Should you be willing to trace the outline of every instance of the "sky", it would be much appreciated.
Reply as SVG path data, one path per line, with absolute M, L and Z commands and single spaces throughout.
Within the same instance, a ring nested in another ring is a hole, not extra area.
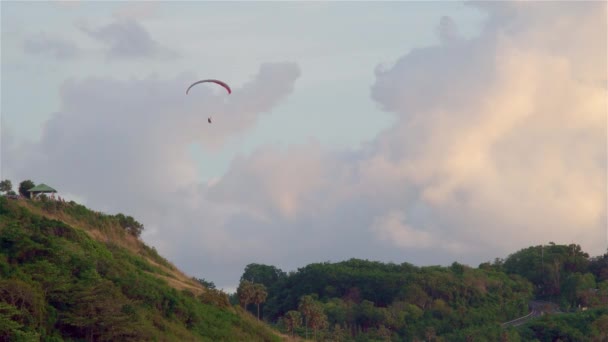
M 99 211 L 131 215 L 144 224 L 143 240 L 189 275 L 212 281 L 219 287 L 233 292 L 247 263 L 262 263 L 290 271 L 314 262 L 335 262 L 355 258 L 420 265 L 447 265 L 456 261 L 476 267 L 479 263 L 505 257 L 519 249 L 543 243 L 579 244 L 591 255 L 604 254 L 608 248 L 607 199 L 607 10 L 605 2 L 379 2 L 202 2 L 107 2 L 69 1 L 41 2 L 1 1 L 1 77 L 0 178 L 18 182 L 28 179 L 57 188 L 61 195 Z M 187 86 L 198 79 L 219 78 L 233 87 L 230 96 L 218 85 L 200 84 L 185 95 Z

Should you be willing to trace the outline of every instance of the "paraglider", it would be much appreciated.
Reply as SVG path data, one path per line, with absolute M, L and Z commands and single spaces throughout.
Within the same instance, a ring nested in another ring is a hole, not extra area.
M 222 81 L 214 79 L 204 79 L 206 80 L 202 80 L 195 82 L 188 87 L 186 91 L 186 94 L 188 94 L 189 90 L 194 86 L 198 84 L 203 83 L 209 82 L 217 84 L 221 86 L 227 90 L 228 94 L 231 94 L 231 89 L 228 84 Z M 208 117 L 208 123 L 211 124 L 212 122 L 211 117 Z
M 202 80 L 195 82 L 188 87 L 186 91 L 186 94 L 188 94 L 189 90 L 194 86 L 198 84 L 203 83 L 210 82 L 215 83 L 223 87 L 227 90 L 228 94 L 231 94 L 231 88 L 224 82 L 219 80 L 211 79 L 205 79 L 207 80 Z

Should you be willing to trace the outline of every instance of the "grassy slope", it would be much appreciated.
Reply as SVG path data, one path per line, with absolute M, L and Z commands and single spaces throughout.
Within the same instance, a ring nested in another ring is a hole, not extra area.
M 261 341 L 280 340 L 276 333 L 247 313 L 228 305 L 222 305 L 222 294 L 205 289 L 139 240 L 128 234 L 106 215 L 94 212 L 76 204 L 36 203 L 23 200 L 16 201 L 0 198 L 0 340 L 72 340 L 93 340 L 226 341 Z M 204 304 L 202 294 L 210 304 L 209 298 L 221 305 Z
M 83 229 L 89 236 L 98 241 L 103 242 L 111 242 L 141 257 L 157 269 L 157 272 L 150 273 L 159 278 L 166 280 L 170 285 L 178 290 L 188 289 L 197 295 L 201 294 L 205 289 L 201 284 L 186 275 L 176 267 L 157 253 L 154 249 L 147 246 L 142 241 L 131 235 L 126 233 L 121 227 L 110 223 L 104 227 L 95 226 L 95 224 L 83 218 L 78 218 L 71 215 L 68 210 L 45 210 L 43 205 L 39 202 L 34 202 L 21 200 L 15 202 L 20 206 L 34 213 L 51 219 L 55 219 L 66 223 L 70 226 Z M 95 212 L 90 211 L 90 213 L 95 214 Z

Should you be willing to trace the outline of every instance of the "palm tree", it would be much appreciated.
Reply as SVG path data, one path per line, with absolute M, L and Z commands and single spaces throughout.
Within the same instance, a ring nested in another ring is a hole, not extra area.
M 247 305 L 253 302 L 254 302 L 254 292 L 255 290 L 252 282 L 246 280 L 242 280 L 237 290 L 237 294 L 239 301 L 240 305 L 245 309 L 246 309 Z
M 253 287 L 253 293 L 252 302 L 257 305 L 257 313 L 258 321 L 260 318 L 260 304 L 264 302 L 265 302 L 266 299 L 268 294 L 266 290 L 266 287 L 262 284 L 254 284 Z
M 308 295 L 301 297 L 298 309 L 303 315 L 305 319 L 304 321 L 305 329 L 305 338 L 308 339 L 307 334 L 307 330 L 309 321 L 312 313 L 314 309 L 314 300 L 312 296 Z
M 286 313 L 284 317 L 284 321 L 287 327 L 288 332 L 290 333 L 293 338 L 295 329 L 301 325 L 302 319 L 300 312 L 293 310 L 291 310 Z

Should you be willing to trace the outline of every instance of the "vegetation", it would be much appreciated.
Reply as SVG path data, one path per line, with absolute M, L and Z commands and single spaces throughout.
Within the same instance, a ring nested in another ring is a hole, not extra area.
M 12 191 L 12 182 L 9 180 L 2 180 L 4 181 L 0 181 L 0 192 L 8 193 Z
M 599 342 L 608 340 L 608 307 L 604 307 L 585 311 L 574 314 L 550 315 L 546 315 L 525 325 L 520 332 L 521 339 L 527 341 L 595 341 Z
M 168 280 L 173 272 L 169 263 L 140 241 L 135 239 L 132 220 L 125 228 L 120 216 L 96 213 L 74 203 L 12 200 L 0 196 L 0 341 L 49 341 L 72 340 L 103 341 L 155 340 L 170 341 L 222 341 L 233 340 L 262 341 L 279 340 L 272 331 L 241 310 L 230 305 L 226 294 L 216 290 L 207 290 L 193 281 L 180 290 L 169 285 Z M 52 217 L 64 217 L 65 222 Z
M 499 260 L 495 266 L 510 274 L 518 274 L 527 279 L 533 284 L 536 297 L 551 300 L 559 304 L 564 311 L 571 311 L 581 307 L 608 307 L 608 253 L 600 257 L 590 258 L 588 254 L 582 251 L 580 246 L 574 244 L 566 245 L 557 245 L 550 242 L 548 246 L 535 246 L 523 249 L 509 256 L 505 261 Z
M 274 323 L 286 333 L 316 340 L 355 341 L 403 340 L 408 341 L 513 341 L 528 340 L 551 341 L 599 341 L 607 336 L 608 318 L 605 314 L 608 309 L 608 255 L 591 258 L 577 245 L 562 246 L 551 243 L 547 246 L 539 246 L 523 249 L 511 255 L 505 260 L 497 259 L 492 263 L 484 263 L 475 268 L 456 263 L 448 267 L 417 267 L 407 263 L 397 264 L 354 259 L 336 263 L 315 263 L 288 274 L 273 266 L 253 264 L 247 266 L 241 284 L 257 279 L 268 288 L 268 296 L 263 311 L 263 318 Z M 560 303 L 566 313 L 544 316 L 517 328 L 500 325 L 529 312 L 528 302 L 533 298 L 550 300 Z
M 388 264 L 363 260 L 352 259 L 344 262 L 311 264 L 287 275 L 281 276 L 269 286 L 268 295 L 264 309 L 264 317 L 270 321 L 282 324 L 285 332 L 290 333 L 294 330 L 306 338 L 311 331 L 314 339 L 365 340 L 418 340 L 441 337 L 450 341 L 465 340 L 469 338 L 488 340 L 498 340 L 502 332 L 500 323 L 528 313 L 528 302 L 533 296 L 532 285 L 519 275 L 510 275 L 491 269 L 475 269 L 455 263 L 449 267 L 416 267 L 410 264 Z M 303 332 L 297 329 L 290 311 L 299 311 L 303 320 Z
M 257 315 L 258 321 L 260 318 L 260 304 L 266 300 L 267 294 L 266 288 L 263 284 L 259 283 L 253 283 L 249 281 L 245 280 L 241 281 L 240 285 L 237 290 L 237 294 L 239 301 L 240 305 L 245 308 L 250 304 L 255 304 L 257 308 Z
M 18 190 L 20 195 L 24 197 L 28 197 L 29 195 L 28 190 L 34 187 L 35 185 L 35 183 L 33 181 L 29 180 L 25 180 L 20 183 L 19 188 Z

